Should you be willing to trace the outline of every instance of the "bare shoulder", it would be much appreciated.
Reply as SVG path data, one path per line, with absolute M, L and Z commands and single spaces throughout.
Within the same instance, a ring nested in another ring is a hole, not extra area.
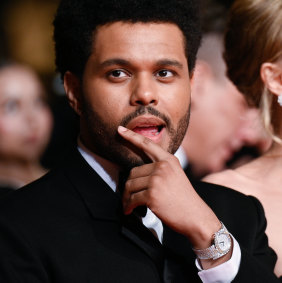
M 226 170 L 208 175 L 203 178 L 203 181 L 222 185 L 226 185 L 226 184 L 230 185 L 230 184 L 238 179 L 238 174 L 233 170 L 229 169 L 227 170 Z
M 204 177 L 203 181 L 210 183 L 221 185 L 226 187 L 234 189 L 245 194 L 248 194 L 248 188 L 252 187 L 251 180 L 250 180 L 243 175 L 239 173 L 235 170 L 228 169 L 220 172 L 211 174 L 205 177 Z

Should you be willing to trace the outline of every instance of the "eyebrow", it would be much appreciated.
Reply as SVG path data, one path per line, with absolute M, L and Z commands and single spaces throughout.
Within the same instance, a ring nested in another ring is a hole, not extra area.
M 157 65 L 161 67 L 162 66 L 172 66 L 176 67 L 180 69 L 183 69 L 183 64 L 176 60 L 167 59 L 164 59 L 157 61 Z
M 108 67 L 114 65 L 127 66 L 132 64 L 127 60 L 118 58 L 112 58 L 114 59 L 110 59 L 102 62 L 100 65 L 102 68 Z
M 132 64 L 128 60 L 117 58 L 112 58 L 114 59 L 110 59 L 103 61 L 100 65 L 100 67 L 104 68 L 107 67 L 114 65 L 127 66 L 132 66 Z M 156 62 L 156 65 L 160 67 L 167 66 L 172 66 L 176 67 L 180 69 L 183 69 L 183 64 L 176 60 L 168 59 L 161 59 Z

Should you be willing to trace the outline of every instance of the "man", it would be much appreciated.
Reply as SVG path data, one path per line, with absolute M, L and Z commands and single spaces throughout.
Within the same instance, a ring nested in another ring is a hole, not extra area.
M 257 148 L 261 152 L 266 150 L 270 144 L 270 141 L 262 127 L 257 110 L 248 107 L 243 96 L 226 76 L 226 67 L 222 56 L 223 50 L 223 40 L 222 35 L 218 32 L 212 32 L 204 34 L 201 46 L 197 55 L 197 60 L 194 75 L 192 90 L 191 116 L 189 128 L 183 140 L 182 144 L 185 154 L 188 158 L 192 175 L 198 179 L 209 173 L 216 172 L 224 169 L 227 163 L 235 153 L 243 146 L 252 146 Z M 207 133 L 211 133 L 207 138 Z
M 0 219 L 0 280 L 7 282 L 200 282 L 194 260 L 197 253 L 197 264 L 202 282 L 237 282 L 277 282 L 272 272 L 275 256 L 268 246 L 264 231 L 265 221 L 260 204 L 253 198 L 244 197 L 238 193 L 212 186 L 208 190 L 203 184 L 195 190 L 190 183 L 173 154 L 181 143 L 188 124 L 190 97 L 190 81 L 200 38 L 198 30 L 197 1 L 111 1 L 93 1 L 70 0 L 61 2 L 54 22 L 57 62 L 58 69 L 63 75 L 65 88 L 71 104 L 80 117 L 80 132 L 78 149 L 72 150 L 60 166 L 41 179 L 12 195 L 1 202 Z M 124 173 L 131 170 L 124 187 L 121 178 L 117 189 L 118 172 Z M 233 239 L 219 219 L 235 234 Z

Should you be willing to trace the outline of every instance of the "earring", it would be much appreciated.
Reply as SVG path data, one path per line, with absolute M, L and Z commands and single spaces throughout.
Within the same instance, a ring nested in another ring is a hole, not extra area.
M 278 96 L 278 100 L 277 101 L 282 108 L 282 94 Z

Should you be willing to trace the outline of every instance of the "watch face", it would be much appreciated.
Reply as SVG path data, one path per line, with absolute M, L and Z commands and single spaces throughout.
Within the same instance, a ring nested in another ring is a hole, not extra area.
M 229 251 L 229 250 L 231 246 L 231 242 L 229 234 L 223 233 L 219 234 L 215 237 L 215 245 L 219 251 L 221 251 L 223 253 Z

